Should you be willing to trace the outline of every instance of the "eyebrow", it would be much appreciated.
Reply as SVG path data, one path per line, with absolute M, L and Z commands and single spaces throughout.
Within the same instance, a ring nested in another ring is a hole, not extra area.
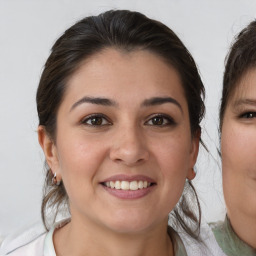
M 79 100 L 75 103 L 73 104 L 70 110 L 71 111 L 78 106 L 84 103 L 88 103 L 93 104 L 107 106 L 117 106 L 118 104 L 114 101 L 106 98 L 96 97 L 86 97 L 88 96 L 84 97 Z
M 236 107 L 239 107 L 241 105 L 249 105 L 256 106 L 256 99 L 239 99 L 235 101 L 233 105 Z
M 169 97 L 152 97 L 154 98 L 146 99 L 142 104 L 142 106 L 151 106 L 160 105 L 168 103 L 170 103 L 174 104 L 179 107 L 182 113 L 183 113 L 183 110 L 179 102 L 173 98 Z
M 118 106 L 118 103 L 113 100 L 107 98 L 97 97 L 91 97 L 85 96 L 73 104 L 70 110 L 71 111 L 78 106 L 84 103 L 96 104 L 97 105 L 108 106 L 112 107 L 114 106 Z M 142 102 L 141 106 L 144 107 L 159 105 L 170 103 L 174 104 L 177 105 L 183 114 L 183 110 L 181 106 L 178 101 L 173 98 L 169 97 L 152 97 L 154 98 L 147 99 Z

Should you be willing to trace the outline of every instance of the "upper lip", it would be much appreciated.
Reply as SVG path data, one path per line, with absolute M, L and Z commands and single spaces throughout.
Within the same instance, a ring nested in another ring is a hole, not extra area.
M 156 183 L 156 181 L 149 177 L 144 175 L 135 175 L 129 176 L 131 175 L 118 174 L 120 175 L 114 175 L 103 180 L 101 183 L 113 181 L 130 181 L 128 182 L 135 181 L 146 181 L 150 183 Z

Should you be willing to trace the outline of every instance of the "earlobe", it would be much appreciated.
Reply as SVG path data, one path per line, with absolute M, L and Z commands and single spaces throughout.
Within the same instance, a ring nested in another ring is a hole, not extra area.
M 195 178 L 196 174 L 194 170 L 194 166 L 196 162 L 199 150 L 199 145 L 201 134 L 201 130 L 199 129 L 195 134 L 193 138 L 192 139 L 191 155 L 191 159 L 190 168 L 187 175 L 187 179 L 192 180 Z
M 195 173 L 194 168 L 191 168 L 188 173 L 187 178 L 187 179 L 191 181 L 192 180 L 195 178 L 196 174 L 196 171 Z
M 44 152 L 45 158 L 47 162 L 48 166 L 49 166 L 53 173 L 57 172 L 59 165 L 57 154 L 56 146 L 53 141 L 49 136 L 45 130 L 44 126 L 39 126 L 38 129 L 38 140 L 40 145 Z

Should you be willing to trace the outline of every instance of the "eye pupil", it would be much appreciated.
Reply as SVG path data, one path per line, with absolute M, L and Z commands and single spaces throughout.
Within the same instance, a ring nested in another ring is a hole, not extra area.
M 161 117 L 154 117 L 152 121 L 153 124 L 156 125 L 162 125 L 163 123 L 163 118 Z
M 94 125 L 101 125 L 102 123 L 102 118 L 100 117 L 93 117 L 91 120 L 91 124 Z
M 245 117 L 249 119 L 252 118 L 254 118 L 256 116 L 255 113 L 246 113 Z

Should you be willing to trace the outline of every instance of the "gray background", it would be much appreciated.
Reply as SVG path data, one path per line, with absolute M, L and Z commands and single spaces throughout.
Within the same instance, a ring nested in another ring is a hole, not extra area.
M 113 1 L 109 0 L 96 1 L 84 0 L 0 0 L 0 160 L 0 240 L 7 235 L 34 222 L 40 220 L 40 209 L 43 180 L 43 163 L 44 159 L 38 143 L 36 134 L 37 122 L 35 95 L 42 68 L 52 45 L 65 29 L 84 16 L 98 14 L 103 11 L 114 8 L 128 9 L 140 11 L 152 18 L 160 20 L 174 30 L 191 52 L 199 67 L 206 89 L 206 98 L 207 114 L 203 124 L 203 138 L 210 151 L 210 155 L 202 149 L 199 157 L 197 167 L 198 172 L 195 182 L 202 206 L 205 221 L 213 221 L 223 218 L 225 211 L 222 194 L 220 161 L 217 156 L 216 149 L 219 145 L 218 132 L 218 110 L 224 66 L 224 59 L 234 35 L 238 32 L 256 16 L 256 0 L 220 0 L 216 1 L 198 0 L 120 0 Z

